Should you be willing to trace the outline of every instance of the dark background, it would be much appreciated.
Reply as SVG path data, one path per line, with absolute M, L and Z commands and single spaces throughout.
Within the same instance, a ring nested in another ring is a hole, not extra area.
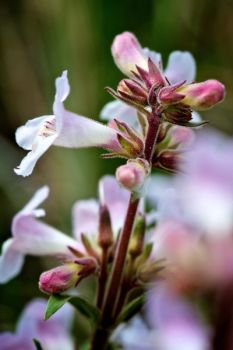
M 109 0 L 0 0 L 0 112 L 1 116 L 0 137 L 0 214 L 0 238 L 1 242 L 9 237 L 12 216 L 25 204 L 35 190 L 42 185 L 47 184 L 51 187 L 51 194 L 45 205 L 47 212 L 47 222 L 69 234 L 71 230 L 70 211 L 73 203 L 78 199 L 96 196 L 97 183 L 102 174 L 113 173 L 118 162 L 111 160 L 101 160 L 99 150 L 74 150 L 52 147 L 38 163 L 32 176 L 25 179 L 15 175 L 12 170 L 26 153 L 15 144 L 14 137 L 15 129 L 33 117 L 51 113 L 54 94 L 54 80 L 64 69 L 68 69 L 71 86 L 71 94 L 66 104 L 69 109 L 80 114 L 98 119 L 99 112 L 104 104 L 112 99 L 103 89 L 106 85 L 115 87 L 122 76 L 113 63 L 110 51 L 110 46 L 115 35 L 126 30 L 134 32 L 143 45 L 162 53 L 165 67 L 169 52 L 176 50 L 188 50 L 192 52 L 197 62 L 197 81 L 212 78 L 218 79 L 226 85 L 227 95 L 224 103 L 202 114 L 212 125 L 229 134 L 233 132 L 233 9 L 233 0 L 136 0 L 132 1 L 124 0 L 113 1 Z M 38 276 L 51 262 L 34 258 L 27 258 L 27 262 L 20 276 L 0 288 L 1 295 L 0 306 L 0 330 L 12 330 L 16 320 L 25 303 L 35 296 L 42 296 L 37 287 Z

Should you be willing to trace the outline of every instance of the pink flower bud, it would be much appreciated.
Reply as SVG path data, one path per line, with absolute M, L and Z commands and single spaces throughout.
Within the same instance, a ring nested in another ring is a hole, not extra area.
M 147 93 L 145 89 L 137 82 L 133 80 L 128 79 L 124 79 L 119 82 L 117 90 L 123 99 L 130 100 L 135 103 L 143 105 L 147 105 Z
M 177 171 L 178 169 L 178 165 L 181 161 L 182 160 L 182 156 L 180 151 L 172 150 L 164 150 L 166 151 L 162 151 L 158 156 L 158 165 L 163 169 L 165 169 L 171 171 Z
M 80 266 L 74 263 L 68 263 L 61 266 L 52 269 L 42 273 L 39 280 L 39 286 L 40 290 L 46 293 L 51 294 L 56 293 L 60 293 L 72 287 L 74 287 L 77 282 L 79 278 L 78 273 L 80 269 Z
M 177 92 L 177 89 L 183 85 L 183 82 L 180 83 L 172 86 L 166 86 L 162 88 L 161 89 L 158 94 L 158 99 L 160 103 L 164 105 L 175 104 L 183 100 L 185 96 L 183 93 Z
M 196 110 L 204 110 L 212 107 L 223 100 L 225 95 L 225 88 L 223 84 L 216 80 L 208 80 L 203 82 L 186 85 L 178 89 L 177 92 L 186 95 L 182 102 L 183 103 Z
M 143 51 L 141 46 L 136 37 L 132 33 L 128 32 L 124 32 L 121 34 L 116 36 L 113 42 L 112 47 L 112 54 L 115 62 L 118 68 L 127 76 L 133 76 L 132 71 L 136 71 L 136 65 L 144 69 L 148 70 L 147 58 Z
M 119 167 L 116 172 L 116 178 L 119 183 L 124 187 L 129 190 L 133 192 L 140 192 L 142 189 L 145 183 L 145 181 L 150 171 L 150 167 L 148 162 L 142 159 L 137 158 L 139 159 L 133 160 L 129 160 L 126 164 Z

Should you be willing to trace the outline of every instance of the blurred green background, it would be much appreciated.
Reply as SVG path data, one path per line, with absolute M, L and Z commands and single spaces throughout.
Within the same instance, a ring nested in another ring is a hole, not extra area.
M 110 51 L 111 42 L 116 34 L 126 30 L 134 32 L 143 45 L 162 53 L 165 66 L 169 52 L 178 49 L 191 51 L 197 61 L 197 81 L 213 78 L 220 79 L 227 87 L 227 96 L 224 102 L 213 110 L 206 112 L 204 117 L 210 121 L 212 125 L 230 134 L 233 133 L 233 0 L 133 0 L 0 0 L 0 105 L 1 117 L 0 140 L 0 193 L 1 197 L 0 206 L 0 242 L 9 237 L 12 216 L 25 204 L 35 190 L 42 185 L 47 184 L 51 187 L 51 196 L 45 204 L 47 212 L 47 222 L 67 233 L 71 232 L 71 221 L 70 212 L 73 203 L 78 199 L 96 196 L 98 179 L 105 173 L 114 173 L 118 162 L 111 160 L 101 160 L 99 150 L 72 150 L 52 147 L 38 163 L 32 176 L 25 179 L 14 175 L 13 169 L 26 153 L 16 146 L 14 139 L 15 129 L 33 117 L 51 113 L 54 94 L 54 80 L 64 69 L 68 69 L 71 86 L 71 93 L 66 106 L 74 112 L 97 119 L 102 106 L 112 98 L 102 89 L 106 86 L 115 87 L 122 76 L 113 63 Z M 50 263 L 34 258 L 27 258 L 27 262 L 21 275 L 7 284 L 0 287 L 1 294 L 0 309 L 0 330 L 13 329 L 13 325 L 25 303 L 35 296 L 42 296 L 37 287 L 38 276 Z

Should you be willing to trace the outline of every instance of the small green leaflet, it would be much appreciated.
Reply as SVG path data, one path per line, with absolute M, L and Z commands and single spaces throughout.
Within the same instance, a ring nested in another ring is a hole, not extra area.
M 47 320 L 56 312 L 67 302 L 68 302 L 74 306 L 78 311 L 88 318 L 95 322 L 99 319 L 99 312 L 96 308 L 83 298 L 76 296 L 75 297 L 71 296 L 55 294 L 54 294 L 52 295 L 51 295 L 48 301 L 45 313 L 45 320 Z
M 119 317 L 117 321 L 118 323 L 125 322 L 132 318 L 136 313 L 140 311 L 144 304 L 145 299 L 144 295 L 141 295 L 133 300 L 125 306 L 125 307 L 119 316 Z

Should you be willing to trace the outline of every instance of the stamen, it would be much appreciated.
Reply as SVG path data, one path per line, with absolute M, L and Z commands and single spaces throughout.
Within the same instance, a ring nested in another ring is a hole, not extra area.
M 45 121 L 44 125 L 42 127 L 39 132 L 39 136 L 46 137 L 48 137 L 54 135 L 56 131 L 55 119 L 51 120 Z

